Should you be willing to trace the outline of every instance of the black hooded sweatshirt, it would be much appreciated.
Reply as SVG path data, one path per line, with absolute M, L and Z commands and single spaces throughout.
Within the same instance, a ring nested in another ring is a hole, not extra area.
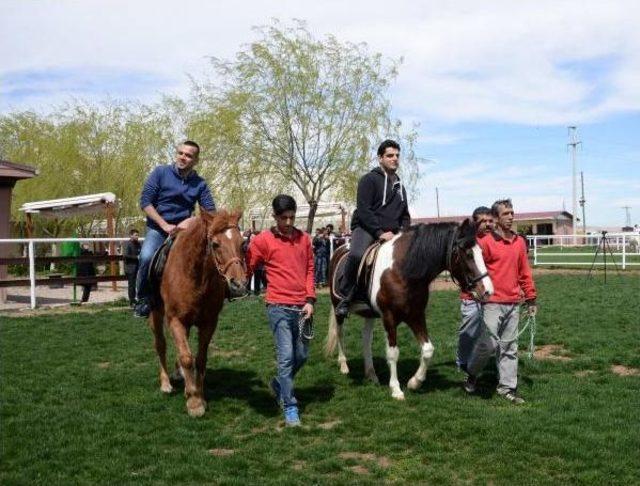
M 387 231 L 396 232 L 409 226 L 410 222 L 406 191 L 397 174 L 393 182 L 381 167 L 376 167 L 360 179 L 357 190 L 357 207 L 353 214 L 351 226 L 352 231 L 358 227 L 362 228 L 372 235 L 376 240 L 381 234 Z

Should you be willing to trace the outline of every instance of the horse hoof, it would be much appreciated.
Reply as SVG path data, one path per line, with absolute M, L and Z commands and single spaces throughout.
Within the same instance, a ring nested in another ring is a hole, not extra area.
M 392 397 L 395 399 L 400 401 L 404 401 L 405 400 L 405 396 L 403 392 L 401 391 L 397 392 L 392 392 Z
M 349 373 L 349 368 L 346 362 L 341 362 L 340 365 L 340 372 L 345 375 Z
M 421 381 L 414 377 L 412 377 L 409 381 L 407 385 L 408 388 L 415 391 L 416 390 L 417 390 L 421 387 L 422 383 Z
M 165 394 L 169 394 L 173 393 L 173 388 L 171 384 L 169 383 L 162 383 L 160 387 L 161 392 Z
M 200 399 L 196 398 L 190 398 L 187 402 L 187 409 L 189 416 L 194 417 L 200 417 L 204 415 L 206 407 L 204 401 Z
M 366 380 L 367 380 L 374 384 L 379 385 L 379 380 L 375 372 L 365 372 L 365 376 Z

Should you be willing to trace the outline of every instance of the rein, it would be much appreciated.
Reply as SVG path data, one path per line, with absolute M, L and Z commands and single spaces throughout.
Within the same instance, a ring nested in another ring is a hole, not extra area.
M 458 281 L 454 276 L 451 270 L 452 268 L 452 263 L 454 258 L 454 254 L 459 257 L 459 253 L 454 249 L 456 241 L 455 232 L 448 246 L 447 253 L 446 264 L 452 281 L 460 288 L 465 290 L 471 289 L 476 283 L 480 281 L 484 278 L 488 276 L 488 272 L 485 272 L 474 278 L 470 278 L 465 275 L 465 286 L 463 287 L 462 283 Z
M 227 271 L 232 264 L 243 264 L 243 259 L 234 256 L 225 262 L 221 262 L 218 256 L 215 245 L 211 239 L 207 237 L 207 244 L 206 251 L 207 255 L 213 258 L 218 274 L 226 283 L 228 289 L 231 283 L 231 279 L 226 274 Z M 231 301 L 246 297 L 246 293 L 243 297 L 238 297 L 234 298 L 228 297 L 228 300 Z M 233 226 L 224 229 L 223 231 L 234 228 Z

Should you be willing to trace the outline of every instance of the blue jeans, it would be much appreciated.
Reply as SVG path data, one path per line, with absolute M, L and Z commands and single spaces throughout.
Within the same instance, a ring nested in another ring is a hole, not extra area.
M 327 259 L 325 255 L 321 254 L 315 256 L 315 283 L 318 284 L 322 283 L 326 283 L 327 279 Z
M 298 323 L 300 316 L 300 312 L 296 310 L 294 306 L 286 306 L 271 304 L 266 307 L 269 324 L 273 334 L 277 361 L 277 380 L 280 386 L 280 393 L 284 408 L 297 405 L 297 401 L 293 393 L 293 379 L 308 358 L 308 344 L 298 339 L 299 332 Z
M 154 254 L 168 236 L 163 232 L 147 227 L 145 236 L 139 256 L 139 265 L 136 282 L 137 296 L 139 300 L 148 298 L 149 294 L 148 281 L 148 277 L 149 267 Z

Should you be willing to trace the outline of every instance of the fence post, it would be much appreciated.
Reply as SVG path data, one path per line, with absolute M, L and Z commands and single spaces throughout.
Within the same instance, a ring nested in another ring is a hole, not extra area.
M 623 234 L 622 239 L 622 269 L 625 270 L 626 268 L 626 235 Z
M 34 244 L 33 240 L 29 240 L 28 245 L 29 268 L 30 286 L 30 297 L 31 309 L 36 309 L 36 294 L 35 261 L 35 257 Z
M 534 237 L 533 240 L 534 261 L 534 266 L 537 266 L 538 261 L 537 258 L 537 238 Z

